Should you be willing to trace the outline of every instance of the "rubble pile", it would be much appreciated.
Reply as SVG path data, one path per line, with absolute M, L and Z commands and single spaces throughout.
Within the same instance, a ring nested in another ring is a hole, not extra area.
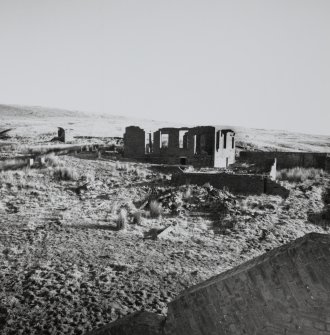
M 319 225 L 326 229 L 330 228 L 330 188 L 326 188 L 323 194 L 322 199 L 324 203 L 324 206 L 321 211 L 316 212 L 310 211 L 309 214 L 309 220 L 315 224 Z
M 187 185 L 179 187 L 158 187 L 151 189 L 147 187 L 143 188 L 148 195 L 148 200 L 149 204 L 153 201 L 157 201 L 161 204 L 165 215 L 178 215 L 183 217 L 187 217 L 197 215 L 207 216 L 212 218 L 217 221 L 223 221 L 226 216 L 232 217 L 230 216 L 235 213 L 237 201 L 235 196 L 225 190 L 219 190 L 208 184 L 203 186 L 191 185 Z

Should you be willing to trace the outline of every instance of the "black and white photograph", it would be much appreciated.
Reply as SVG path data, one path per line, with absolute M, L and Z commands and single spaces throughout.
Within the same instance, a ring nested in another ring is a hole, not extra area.
M 0 335 L 330 335 L 330 0 L 0 0 Z

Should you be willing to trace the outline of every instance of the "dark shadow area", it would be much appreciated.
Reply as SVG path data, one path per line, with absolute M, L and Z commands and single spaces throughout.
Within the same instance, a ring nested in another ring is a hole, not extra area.
M 153 228 L 151 229 L 147 232 L 144 233 L 144 239 L 147 239 L 156 240 L 158 235 L 163 231 L 165 230 L 165 228 L 159 229 Z
M 173 186 L 171 180 L 165 180 L 161 179 L 163 180 L 153 181 L 148 181 L 139 183 L 135 183 L 126 187 L 128 189 L 138 187 L 142 187 L 147 186 L 152 188 L 153 187 L 169 187 Z M 118 187 L 120 187 L 119 185 Z
M 118 229 L 116 226 L 112 225 L 108 224 L 110 225 L 89 224 L 84 224 L 80 225 L 73 225 L 69 227 L 69 228 L 85 230 L 90 229 L 115 231 L 118 231 Z
M 330 188 L 326 188 L 325 192 L 324 192 L 322 197 L 324 202 L 324 208 L 319 212 L 313 213 L 309 213 L 308 218 L 308 220 L 314 224 L 322 227 L 323 228 L 328 230 L 330 227 Z

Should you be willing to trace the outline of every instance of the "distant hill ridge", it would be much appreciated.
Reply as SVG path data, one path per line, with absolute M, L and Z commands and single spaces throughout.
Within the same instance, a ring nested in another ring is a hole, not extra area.
M 54 117 L 61 117 L 59 116 L 68 117 L 88 117 L 88 114 L 78 111 L 73 111 L 56 108 L 50 108 L 38 106 L 32 106 L 10 105 L 0 104 L 0 117 L 29 117 L 33 118 Z
M 122 137 L 125 131 L 125 127 L 131 125 L 135 125 L 139 126 L 147 131 L 153 131 L 163 127 L 168 127 L 195 126 L 188 123 L 183 125 L 175 122 L 151 120 L 118 115 L 100 114 L 66 110 L 57 108 L 51 108 L 36 106 L 25 106 L 0 104 L 0 131 L 9 128 L 15 128 L 16 134 L 20 136 L 25 136 L 32 137 L 56 130 L 58 126 L 66 127 L 72 130 L 74 135 L 85 136 L 94 136 L 105 137 L 118 136 Z M 237 148 L 241 149 L 269 151 L 295 151 L 318 152 L 330 152 L 330 136 L 305 134 L 282 130 L 260 129 L 231 126 L 226 126 L 236 130 L 236 140 Z

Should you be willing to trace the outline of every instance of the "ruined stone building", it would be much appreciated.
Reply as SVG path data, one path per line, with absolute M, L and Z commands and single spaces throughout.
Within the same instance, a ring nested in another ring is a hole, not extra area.
M 64 128 L 60 127 L 58 127 L 58 137 L 59 141 L 60 141 L 65 143 L 66 139 L 65 135 L 65 131 Z
M 65 129 L 61 127 L 58 127 L 58 129 L 57 136 L 51 139 L 52 142 L 57 141 L 65 143 L 67 142 L 71 142 L 73 140 L 73 136 L 71 130 L 72 129 Z
M 235 162 L 235 134 L 233 130 L 229 129 L 222 129 L 212 126 L 202 126 L 190 128 L 162 128 L 152 133 L 147 133 L 142 129 L 136 126 L 128 126 L 124 135 L 124 157 L 141 160 L 145 160 L 154 163 L 185 165 L 191 165 L 197 167 L 215 167 L 224 168 Z

